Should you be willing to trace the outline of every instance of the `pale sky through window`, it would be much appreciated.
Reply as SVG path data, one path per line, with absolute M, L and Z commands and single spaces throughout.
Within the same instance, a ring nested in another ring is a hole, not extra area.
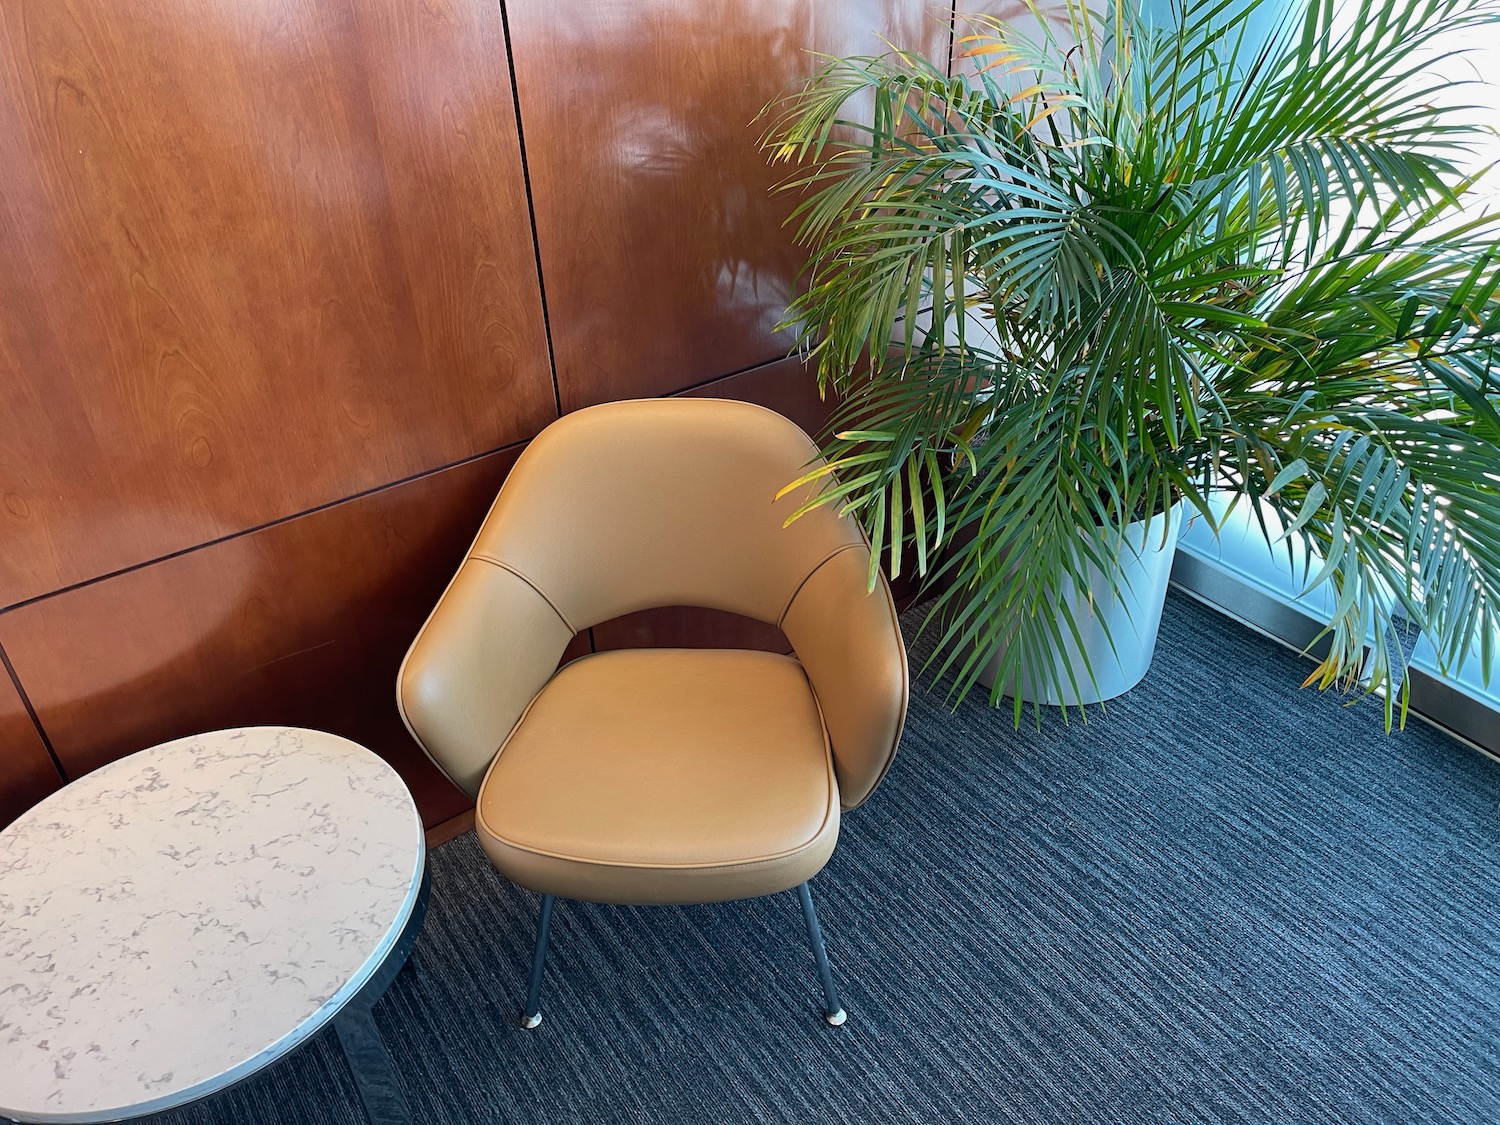
M 1466 33 L 1451 47 L 1463 50 L 1462 55 L 1441 60 L 1437 65 L 1438 73 L 1456 83 L 1467 83 L 1453 86 L 1449 93 L 1452 103 L 1475 106 L 1475 119 L 1493 130 L 1500 130 L 1500 66 L 1500 26 L 1492 24 Z M 1483 204 L 1492 209 L 1500 206 L 1500 168 L 1495 168 L 1485 178 L 1478 189 Z M 1500 136 L 1492 133 L 1484 140 L 1473 161 L 1476 168 L 1500 161 Z
M 1448 57 L 1436 58 L 1431 67 L 1432 74 L 1451 83 L 1442 96 L 1445 104 L 1471 106 L 1471 120 L 1492 130 L 1500 130 L 1500 56 L 1500 25 L 1493 24 L 1480 28 L 1468 28 L 1449 39 L 1437 53 L 1449 52 Z M 1485 175 L 1470 206 L 1483 206 L 1493 210 L 1500 207 L 1500 166 Z M 1500 136 L 1492 132 L 1481 139 L 1468 163 L 1473 171 L 1500 160 Z M 1341 13 L 1347 23 L 1357 5 L 1353 0 L 1344 0 Z M 1394 3 L 1406 3 L 1410 0 L 1390 0 Z

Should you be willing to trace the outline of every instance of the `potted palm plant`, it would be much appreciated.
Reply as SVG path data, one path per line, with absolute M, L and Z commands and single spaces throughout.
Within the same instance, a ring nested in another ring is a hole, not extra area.
M 913 564 L 938 594 L 936 672 L 953 672 L 959 694 L 984 681 L 993 699 L 1088 702 L 1127 688 L 1145 667 L 1127 649 L 1154 641 L 1166 577 L 1146 575 L 1153 550 L 1171 553 L 1179 505 L 1193 518 L 1223 519 L 1225 492 L 1252 511 L 1268 539 L 1313 560 L 1305 579 L 1336 593 L 1327 654 L 1309 681 L 1382 692 L 1387 726 L 1408 676 L 1394 625 L 1421 627 L 1452 666 L 1477 647 L 1487 680 L 1500 618 L 1500 311 L 1495 219 L 1464 212 L 1470 121 L 1432 101 L 1431 60 L 1496 13 L 1488 0 L 1316 0 L 1253 44 L 1248 29 L 1274 14 L 1264 0 L 1209 0 L 1159 23 L 1124 1 L 1097 13 L 1068 0 L 1021 30 L 984 20 L 964 42 L 962 74 L 910 54 L 834 59 L 769 109 L 772 158 L 792 162 L 799 240 L 811 249 L 805 288 L 787 315 L 824 388 L 843 398 L 824 451 L 832 472 L 811 504 L 838 504 L 857 514 L 892 572 Z

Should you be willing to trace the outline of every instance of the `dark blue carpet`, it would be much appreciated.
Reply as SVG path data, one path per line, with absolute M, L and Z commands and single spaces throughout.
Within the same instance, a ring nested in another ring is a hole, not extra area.
M 559 904 L 541 1030 L 515 1028 L 536 902 L 498 877 L 469 835 L 434 852 L 432 909 L 410 965 L 375 1012 L 418 1122 L 1338 1122 L 1500 1122 L 1500 765 L 1419 724 L 1387 739 L 1376 708 L 1296 689 L 1308 666 L 1281 648 L 1174 593 L 1148 680 L 1086 723 L 1045 720 L 1040 731 L 972 702 L 950 713 L 939 692 L 915 694 L 900 757 L 871 804 L 848 817 L 835 858 L 813 885 L 851 1022 L 840 1030 L 825 1027 L 794 896 L 709 907 L 639 909 Z M 241 1087 L 158 1120 L 176 1123 L 356 1123 L 362 1119 L 336 1041 L 329 1034 Z

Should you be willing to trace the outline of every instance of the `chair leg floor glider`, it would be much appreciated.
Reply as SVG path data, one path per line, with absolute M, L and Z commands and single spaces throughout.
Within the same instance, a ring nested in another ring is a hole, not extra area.
M 521 1027 L 533 1030 L 543 1022 L 540 1007 L 540 994 L 549 939 L 551 919 L 556 900 L 554 895 L 543 895 L 541 902 L 538 920 L 537 935 L 529 982 L 527 1003 L 521 1018 Z
M 831 1026 L 841 1026 L 847 1021 L 847 1014 L 840 1004 L 816 913 L 807 881 L 797 886 L 803 915 L 824 995 L 824 1019 Z
M 796 887 L 824 998 L 823 1019 L 831 1026 L 842 1026 L 847 1020 L 847 1013 L 840 1003 L 808 882 L 803 882 Z M 556 901 L 554 895 L 542 895 L 539 911 L 536 940 L 528 987 L 527 1000 L 519 1022 L 522 1029 L 538 1028 L 543 1021 L 540 1006 L 540 996 L 550 935 L 551 921 Z

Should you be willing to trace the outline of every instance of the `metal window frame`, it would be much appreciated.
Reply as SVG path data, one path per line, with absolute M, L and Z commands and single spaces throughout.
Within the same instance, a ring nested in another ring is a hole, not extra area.
M 1326 641 L 1313 644 L 1325 624 L 1188 550 L 1179 549 L 1174 559 L 1171 586 L 1261 634 L 1309 658 L 1316 659 L 1326 650 Z M 1456 687 L 1419 668 L 1411 667 L 1411 714 L 1480 752 L 1500 762 L 1500 712 Z

